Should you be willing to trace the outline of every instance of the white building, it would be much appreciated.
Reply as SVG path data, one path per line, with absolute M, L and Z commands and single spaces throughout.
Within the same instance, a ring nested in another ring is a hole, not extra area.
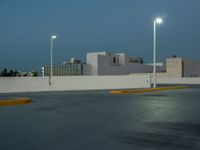
M 180 58 L 167 58 L 166 65 L 166 76 L 169 77 L 200 77 L 200 62 L 198 61 L 191 60 Z
M 153 66 L 151 65 L 147 65 L 143 64 L 143 61 L 134 62 L 132 57 L 128 57 L 125 53 L 118 53 L 114 54 L 107 52 L 93 52 L 91 53 L 87 53 L 87 64 L 89 68 L 88 71 L 89 71 L 88 74 L 93 75 L 127 75 L 131 73 L 151 73 L 153 68 Z M 166 69 L 165 68 L 164 66 L 157 66 L 157 72 L 162 72 Z
M 149 74 L 151 75 L 153 71 L 153 64 L 143 64 L 143 59 L 140 57 L 137 58 L 133 57 L 129 57 L 124 53 L 117 53 L 115 54 L 107 52 L 103 51 L 105 52 L 93 52 L 87 53 L 87 63 L 82 63 L 80 59 L 71 58 L 71 62 L 69 63 L 65 63 L 61 65 L 53 65 L 53 74 L 56 75 L 111 75 L 119 75 L 140 74 Z M 184 77 L 200 77 L 200 61 L 197 61 L 180 58 L 174 57 L 170 58 L 167 58 L 165 63 L 158 63 L 156 64 L 157 72 L 157 77 L 175 77 L 179 78 Z M 42 68 L 42 75 L 44 76 L 48 76 L 49 72 L 49 70 L 48 66 Z
M 200 61 L 191 60 L 180 58 L 167 58 L 166 61 L 165 65 L 166 67 L 166 71 L 164 72 L 158 73 L 155 75 L 159 78 L 173 78 L 196 77 L 200 77 Z M 152 75 L 152 73 L 139 73 L 140 75 L 149 74 L 147 75 Z M 132 75 L 138 74 L 138 73 L 132 73 Z

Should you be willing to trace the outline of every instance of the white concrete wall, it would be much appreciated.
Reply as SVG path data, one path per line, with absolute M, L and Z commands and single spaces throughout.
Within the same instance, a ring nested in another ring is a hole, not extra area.
M 157 78 L 157 83 L 160 84 L 197 84 L 195 85 L 200 84 L 200 78 L 175 78 L 171 77 L 173 78 Z
M 145 73 L 152 72 L 153 68 L 153 66 L 152 65 L 148 65 L 135 63 L 130 63 L 127 56 L 123 53 L 111 54 L 107 52 L 95 52 L 93 53 L 87 53 L 87 64 L 92 67 L 91 68 L 90 74 L 93 75 L 127 75 L 131 73 Z M 157 66 L 157 70 L 158 72 L 163 70 L 165 68 L 162 66 Z M 116 60 L 119 62 L 113 63 L 113 57 L 116 57 Z
M 168 58 L 167 61 L 167 65 L 166 63 L 167 69 L 167 76 L 170 77 L 200 77 L 200 62 L 198 61 L 191 60 L 179 58 Z
M 124 66 L 113 66 L 108 64 L 107 65 L 105 60 L 104 62 L 103 56 L 101 59 L 101 56 L 99 60 L 101 61 L 100 65 L 98 65 L 98 75 L 127 75 L 131 73 L 145 73 L 152 72 L 153 68 L 153 66 L 149 65 L 140 64 L 136 63 L 130 63 Z M 164 67 L 157 66 L 157 70 L 158 72 L 164 69 L 162 68 Z
M 184 77 L 200 77 L 200 62 L 198 61 L 191 60 L 185 59 L 183 59 L 183 61 L 184 75 L 183 73 Z
M 1 77 L 0 80 L 0 93 L 17 92 L 24 92 L 43 91 L 61 91 L 82 90 L 89 90 L 118 89 L 139 88 L 146 88 L 150 87 L 150 76 L 146 75 L 141 76 L 130 76 L 126 75 L 128 76 L 67 76 L 53 77 L 52 85 L 50 87 L 49 84 L 49 78 L 47 77 Z
M 170 76 L 166 73 L 159 73 L 155 74 L 157 75 L 157 84 L 193 84 L 200 85 L 200 77 L 183 77 L 185 78 L 181 77 L 168 77 Z M 153 84 L 153 74 L 151 73 L 134 73 L 129 75 L 134 76 L 145 75 L 149 75 L 151 79 L 151 83 Z
M 125 66 L 127 63 L 127 59 L 128 61 L 127 55 L 124 53 L 117 53 L 116 55 L 118 56 L 118 60 L 117 60 L 119 65 L 121 66 Z
M 156 77 L 159 78 L 169 78 L 169 75 L 167 73 L 163 72 L 164 73 L 156 73 Z M 132 73 L 129 75 L 148 75 L 152 77 L 153 75 L 153 73 Z
M 182 77 L 183 73 L 182 66 L 182 58 L 167 58 L 166 69 L 168 77 Z
M 87 71 L 89 72 L 85 74 L 92 75 L 97 75 L 98 73 L 98 69 L 97 71 L 98 65 L 98 55 L 94 55 L 93 53 L 87 53 L 87 65 L 89 66 L 90 70 Z

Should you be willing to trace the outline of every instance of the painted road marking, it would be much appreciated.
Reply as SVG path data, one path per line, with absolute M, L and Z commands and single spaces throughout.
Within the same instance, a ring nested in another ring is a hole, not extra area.
M 4 99 L 0 100 L 0 106 L 6 106 L 19 105 L 31 103 L 32 101 L 30 98 L 26 97 L 22 97 L 20 98 L 6 99 Z
M 168 86 L 164 87 L 160 87 L 152 88 L 141 89 L 127 90 L 113 90 L 109 92 L 112 94 L 135 94 L 140 93 L 153 92 L 157 91 L 170 90 L 182 89 L 189 88 L 188 86 Z

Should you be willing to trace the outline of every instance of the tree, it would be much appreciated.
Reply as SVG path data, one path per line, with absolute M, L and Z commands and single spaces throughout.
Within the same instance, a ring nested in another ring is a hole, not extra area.
M 7 69 L 5 67 L 2 72 L 1 70 L 1 76 L 5 77 L 6 76 L 8 75 Z
M 38 76 L 38 73 L 36 72 L 32 72 L 32 76 Z
M 15 76 L 18 74 L 18 71 L 15 71 L 11 70 L 13 69 L 9 70 L 9 73 L 8 70 L 5 68 L 4 67 L 3 71 L 0 72 L 0 76 L 4 77 Z
M 10 70 L 8 74 L 8 76 L 14 76 L 14 71 L 12 70 Z
M 18 73 L 19 72 L 15 70 L 13 75 L 16 76 L 17 76 Z

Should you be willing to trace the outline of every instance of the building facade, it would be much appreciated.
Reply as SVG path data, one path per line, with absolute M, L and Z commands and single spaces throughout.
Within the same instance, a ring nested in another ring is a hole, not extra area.
M 87 63 L 82 63 L 82 61 L 78 59 L 73 58 L 72 57 L 70 62 L 68 63 L 64 62 L 63 64 L 57 65 L 53 65 L 53 76 L 67 76 L 90 75 L 117 75 L 142 74 L 152 74 L 153 70 L 153 64 L 144 64 L 143 59 L 144 58 L 138 57 L 129 57 L 124 53 L 111 53 L 107 52 L 103 51 L 105 52 L 93 52 L 87 53 Z M 156 66 L 157 76 L 160 77 L 175 77 L 179 78 L 184 77 L 200 77 L 200 62 L 198 61 L 190 60 L 181 58 L 173 57 L 171 58 L 167 58 L 165 63 L 157 63 Z M 50 72 L 50 67 L 49 65 L 45 65 L 42 69 L 42 75 L 45 76 L 49 76 Z
M 151 73 L 153 69 L 153 67 L 154 66 L 150 65 L 143 64 L 143 60 L 140 56 L 139 58 L 129 57 L 124 53 L 118 53 L 114 54 L 107 52 L 94 52 L 92 53 L 87 53 L 87 65 L 89 66 L 90 70 L 89 74 L 94 75 L 127 75 L 133 73 Z M 162 72 L 165 69 L 164 66 L 157 66 L 157 70 L 158 72 Z
M 166 73 L 168 77 L 200 77 L 200 62 L 198 61 L 191 60 L 187 59 L 179 58 L 167 58 L 166 63 Z
M 69 63 L 65 64 L 55 65 L 52 66 L 52 70 L 53 76 L 74 76 L 83 75 L 83 69 L 84 65 L 83 67 L 84 64 L 74 64 Z M 50 65 L 45 65 L 43 68 L 43 76 L 48 76 L 50 75 L 50 71 L 51 69 Z
M 71 57 L 70 62 L 63 62 L 63 64 L 59 64 L 55 65 L 52 66 L 52 72 L 53 76 L 78 76 L 86 74 L 84 71 L 87 71 L 87 65 L 80 60 L 81 59 L 72 58 Z M 51 67 L 50 65 L 46 65 L 42 67 L 42 76 L 49 76 L 51 71 Z

